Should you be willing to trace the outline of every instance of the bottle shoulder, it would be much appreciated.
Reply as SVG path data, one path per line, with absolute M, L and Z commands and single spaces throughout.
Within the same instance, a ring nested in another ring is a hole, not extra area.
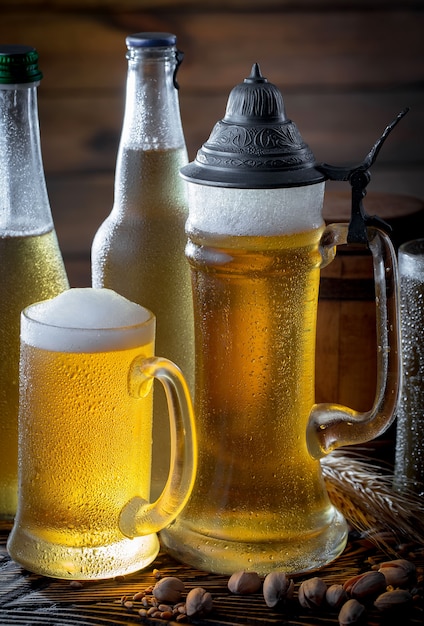
M 127 212 L 120 207 L 114 206 L 111 213 L 100 225 L 93 239 L 93 247 L 109 247 L 118 242 L 128 242 L 128 246 L 142 244 L 146 246 L 152 245 L 155 240 L 160 241 L 162 245 L 167 241 L 172 242 L 186 237 L 185 232 L 185 226 L 187 218 L 186 206 L 175 207 L 171 210 L 165 210 L 155 211 L 155 207 L 150 207 L 151 212 L 143 213 L 142 209 Z

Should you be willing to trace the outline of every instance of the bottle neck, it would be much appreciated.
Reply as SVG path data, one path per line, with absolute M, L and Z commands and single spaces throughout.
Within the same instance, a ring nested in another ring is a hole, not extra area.
M 0 236 L 38 234 L 50 230 L 53 226 L 45 179 L 41 153 L 37 98 L 37 83 L 0 85 Z
M 128 63 L 128 68 L 125 111 L 121 142 L 127 148 L 148 150 L 180 148 L 185 146 L 179 106 L 178 90 L 173 83 L 177 65 L 177 51 L 174 45 L 169 47 L 130 48 L 127 55 Z

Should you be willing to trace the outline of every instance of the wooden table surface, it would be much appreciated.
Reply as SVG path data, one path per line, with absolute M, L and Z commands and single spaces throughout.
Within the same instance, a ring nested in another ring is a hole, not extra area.
M 151 618 L 141 618 L 138 611 L 142 606 L 141 602 L 136 602 L 133 609 L 126 609 L 123 605 L 123 598 L 131 599 L 135 593 L 143 591 L 156 582 L 153 570 L 158 569 L 161 576 L 177 576 L 185 583 L 187 593 L 191 588 L 200 586 L 211 592 L 213 599 L 213 611 L 205 617 L 189 620 L 192 624 L 215 626 L 228 626 L 232 624 L 282 624 L 289 626 L 329 625 L 338 623 L 338 613 L 328 609 L 310 610 L 302 609 L 297 599 L 299 584 L 307 577 L 294 577 L 295 587 L 294 597 L 289 605 L 280 609 L 271 609 L 266 606 L 261 592 L 246 596 L 237 596 L 230 593 L 227 587 L 228 577 L 208 574 L 178 563 L 164 553 L 160 553 L 154 563 L 143 571 L 118 579 L 84 582 L 78 589 L 68 581 L 46 578 L 23 570 L 9 558 L 6 551 L 7 527 L 3 526 L 0 530 L 0 626 L 64 626 L 166 624 L 163 620 Z M 323 578 L 327 584 L 342 583 L 356 574 L 370 570 L 372 566 L 391 559 L 367 540 L 351 535 L 346 550 L 336 561 L 309 577 L 317 575 Z M 412 544 L 403 545 L 401 557 L 414 561 L 419 572 L 418 593 L 410 613 L 404 611 L 392 621 L 371 606 L 367 610 L 367 624 L 373 626 L 388 624 L 424 624 L 423 586 L 424 547 Z

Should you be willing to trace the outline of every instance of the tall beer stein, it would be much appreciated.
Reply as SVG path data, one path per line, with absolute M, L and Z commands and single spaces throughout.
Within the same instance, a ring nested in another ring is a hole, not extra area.
M 339 446 L 368 441 L 383 432 L 391 423 L 398 398 L 399 374 L 396 260 L 390 240 L 374 218 L 367 217 L 361 203 L 368 177 L 368 166 L 375 157 L 383 139 L 375 145 L 362 165 L 350 170 L 317 164 L 294 123 L 286 118 L 281 92 L 263 77 L 256 63 L 249 78 L 231 91 L 224 119 L 216 124 L 208 141 L 200 149 L 195 160 L 180 171 L 188 183 L 189 209 L 187 255 L 191 268 L 195 318 L 196 358 L 195 410 L 199 448 L 198 471 L 190 501 L 175 522 L 160 533 L 163 545 L 173 556 L 199 569 L 225 574 L 247 569 L 263 574 L 275 570 L 298 572 L 316 569 L 338 556 L 346 545 L 346 522 L 328 498 L 320 468 L 320 458 Z M 317 304 L 321 268 L 334 258 L 336 245 L 361 240 L 373 254 L 378 318 L 378 386 L 374 406 L 365 414 L 334 404 L 314 405 L 314 368 Z M 326 178 L 349 179 L 354 191 L 352 223 L 325 226 L 321 213 Z

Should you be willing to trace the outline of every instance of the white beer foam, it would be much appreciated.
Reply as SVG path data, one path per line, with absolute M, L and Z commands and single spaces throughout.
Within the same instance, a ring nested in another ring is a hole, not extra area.
M 33 304 L 21 314 L 21 337 L 26 343 L 46 350 L 68 352 L 100 352 L 130 348 L 145 344 L 153 339 L 155 323 L 145 324 L 152 316 L 150 311 L 109 289 L 75 288 L 63 292 L 54 298 Z
M 412 240 L 405 243 L 400 247 L 398 255 L 398 262 L 399 272 L 401 276 L 407 276 L 411 278 L 414 278 L 420 282 L 424 282 L 424 239 L 415 239 L 417 240 Z
M 239 236 L 271 236 L 297 233 L 318 228 L 323 225 L 322 209 L 325 183 L 321 183 L 300 187 L 269 189 L 246 189 L 211 187 L 191 183 L 187 185 L 190 209 L 187 224 L 187 232 L 196 231 L 218 235 Z

